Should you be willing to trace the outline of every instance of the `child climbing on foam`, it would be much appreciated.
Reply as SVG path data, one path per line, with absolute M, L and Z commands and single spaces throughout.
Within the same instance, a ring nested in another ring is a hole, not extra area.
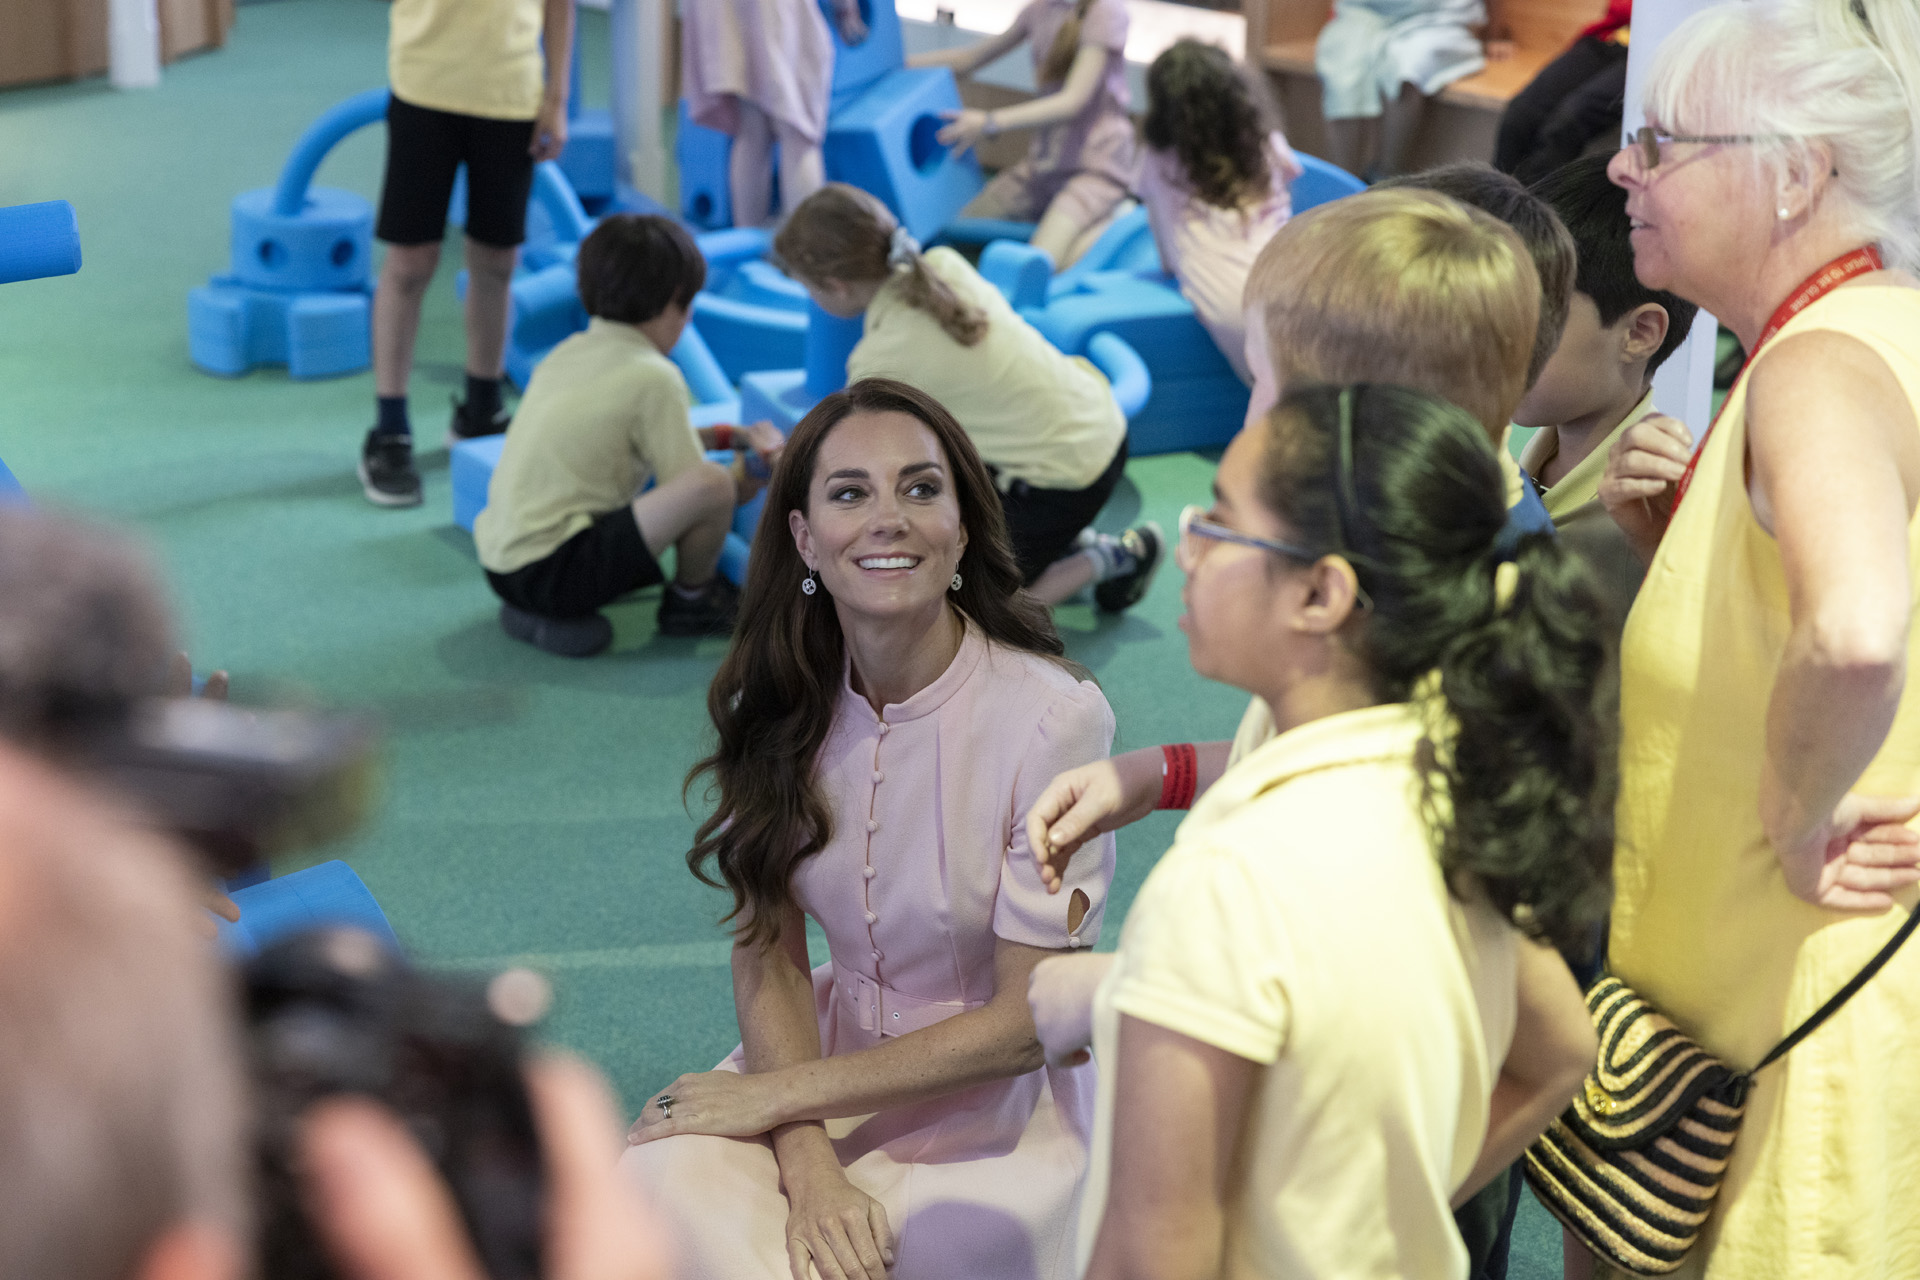
M 1514 48 L 1499 13 L 1499 0 L 1336 0 L 1332 15 L 1315 42 L 1315 66 L 1323 88 L 1323 114 L 1328 126 L 1329 158 L 1351 172 L 1383 177 L 1404 173 L 1427 100 L 1453 82 L 1482 70 L 1487 61 L 1510 57 Z
M 913 56 L 911 66 L 948 66 L 962 76 L 994 61 L 1026 42 L 1032 50 L 1037 99 L 993 112 L 968 109 L 955 113 L 937 140 L 960 151 L 1015 127 L 1036 130 L 1027 156 L 999 174 L 962 212 L 963 216 L 1039 221 L 1030 243 L 1047 251 L 1061 268 L 1069 264 L 1090 246 L 1126 199 L 1135 180 L 1137 161 L 1124 54 L 1129 21 L 1123 0 L 1030 0 L 1005 32 L 969 46 Z
M 864 315 L 864 335 L 847 360 L 849 381 L 878 376 L 902 381 L 933 396 L 960 422 L 996 478 L 1022 580 L 1041 601 L 1057 605 L 1091 584 L 1099 608 L 1123 610 L 1143 597 L 1162 556 L 1159 528 L 1147 523 L 1118 536 L 1090 533 L 1089 526 L 1116 488 L 1126 463 L 1126 422 L 1103 375 L 1083 358 L 1065 356 L 1032 327 L 956 251 L 939 247 L 924 253 L 884 206 L 869 193 L 835 182 L 796 207 L 774 242 L 777 256 L 825 311 L 846 318 Z
M 817 0 L 700 0 L 682 6 L 682 74 L 690 115 L 697 123 L 733 136 L 729 160 L 729 186 L 734 226 L 758 226 L 772 218 L 772 147 L 778 143 L 782 204 L 790 210 L 825 182 L 822 146 L 826 133 L 835 54 L 832 37 Z M 857 0 L 831 0 L 836 25 L 847 44 L 858 44 L 867 34 Z
M 1192 40 L 1181 40 L 1159 55 L 1147 72 L 1148 109 L 1143 130 L 1146 146 L 1139 187 L 1163 266 L 1175 277 L 1202 324 L 1244 382 L 1253 381 L 1245 359 L 1242 296 L 1255 256 L 1292 213 L 1287 187 L 1303 169 L 1273 120 L 1260 87 L 1221 49 Z
M 707 268 L 697 245 L 677 223 L 655 216 L 613 215 L 602 221 L 581 245 L 577 260 L 579 294 L 591 320 L 587 329 L 562 341 L 535 369 L 489 485 L 487 506 L 474 522 L 475 544 L 489 583 L 502 601 L 500 624 L 511 637 L 563 656 L 589 657 L 610 645 L 613 629 L 599 609 L 628 593 L 666 580 L 659 558 L 671 547 L 675 553 L 675 576 L 663 593 L 657 616 L 660 633 L 676 636 L 725 634 L 733 625 L 738 593 L 716 570 L 735 507 L 758 491 L 739 456 L 731 471 L 703 457 L 703 449 L 743 447 L 764 458 L 776 455 L 784 440 L 773 426 L 692 428 L 686 383 L 667 354 L 679 340 Z

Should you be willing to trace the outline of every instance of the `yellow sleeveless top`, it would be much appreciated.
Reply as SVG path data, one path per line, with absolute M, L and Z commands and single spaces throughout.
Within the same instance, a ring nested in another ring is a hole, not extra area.
M 1749 1066 L 1858 971 L 1915 907 L 1912 890 L 1893 911 L 1871 918 L 1842 916 L 1807 904 L 1790 894 L 1759 820 L 1759 790 L 1769 697 L 1790 629 L 1788 597 L 1778 547 L 1754 516 L 1746 488 L 1745 384 L 1736 388 L 1703 449 L 1692 486 L 1661 543 L 1629 618 L 1622 649 L 1622 743 L 1610 967 L 1710 1050 L 1737 1066 Z M 1920 940 L 1913 940 L 1829 1023 L 1759 1077 L 1712 1227 L 1681 1273 L 1732 1279 L 1920 1276 Z M 1779 335 L 1833 329 L 1865 343 L 1890 366 L 1920 416 L 1920 290 L 1868 284 L 1837 290 L 1802 312 Z M 1909 628 L 1907 684 L 1887 740 L 1853 790 L 1882 795 L 1920 794 L 1920 626 Z M 1909 557 L 1920 601 L 1920 518 L 1909 526 Z

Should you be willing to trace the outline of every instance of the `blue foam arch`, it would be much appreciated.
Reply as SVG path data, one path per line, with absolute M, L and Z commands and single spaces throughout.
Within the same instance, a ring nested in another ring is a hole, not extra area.
M 359 93 L 330 108 L 302 134 L 284 166 L 274 191 L 272 212 L 283 217 L 297 215 L 302 211 L 313 176 L 332 148 L 353 132 L 384 118 L 390 94 L 385 87 Z
M 1116 335 L 1108 332 L 1094 334 L 1087 347 L 1087 357 L 1106 377 L 1124 416 L 1130 420 L 1139 413 L 1152 394 L 1152 379 L 1146 364 L 1132 346 Z

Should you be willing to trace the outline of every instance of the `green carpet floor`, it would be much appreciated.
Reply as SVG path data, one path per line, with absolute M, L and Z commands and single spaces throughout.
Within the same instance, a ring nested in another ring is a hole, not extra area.
M 503 637 L 467 535 L 452 525 L 444 452 L 425 453 L 426 506 L 412 511 L 375 510 L 362 499 L 352 464 L 373 410 L 371 374 L 297 384 L 275 369 L 228 381 L 198 373 L 187 361 L 185 294 L 225 266 L 232 195 L 272 183 L 295 138 L 327 105 L 384 81 L 387 7 L 367 0 L 280 0 L 243 7 L 227 48 L 169 66 L 160 89 L 122 94 L 101 81 L 0 92 L 0 205 L 66 197 L 78 210 L 86 264 L 80 275 L 0 287 L 0 456 L 37 499 L 107 516 L 140 530 L 166 568 L 197 666 L 233 669 L 237 692 L 377 709 L 386 722 L 383 801 L 363 834 L 335 850 L 363 875 L 410 949 L 429 962 L 479 967 L 526 961 L 552 974 L 559 997 L 545 1034 L 604 1067 L 630 1108 L 679 1072 L 709 1067 L 736 1042 L 719 895 L 694 883 L 682 861 L 695 823 L 681 803 L 681 779 L 708 740 L 703 693 L 724 646 L 662 639 L 652 629 L 656 592 L 614 609 L 616 651 L 585 663 L 547 657 Z M 1245 697 L 1193 675 L 1177 628 L 1179 572 L 1169 569 L 1140 607 L 1117 619 L 1070 605 L 1057 614 L 1072 655 L 1096 672 L 1119 718 L 1117 749 L 1230 733 Z M 427 306 L 411 400 L 421 440 L 437 443 L 464 351 L 448 261 Z M 1212 462 L 1186 454 L 1138 460 L 1099 523 L 1113 530 L 1147 517 L 1170 529 L 1182 504 L 1205 499 Z M 1174 815 L 1160 814 L 1123 832 L 1107 947 L 1136 888 L 1173 833 Z M 317 180 L 376 198 L 384 138 L 374 127 L 337 147 Z M 1512 1275 L 1558 1276 L 1558 1235 L 1529 1200 Z M 606 101 L 604 14 L 582 13 L 588 101 Z

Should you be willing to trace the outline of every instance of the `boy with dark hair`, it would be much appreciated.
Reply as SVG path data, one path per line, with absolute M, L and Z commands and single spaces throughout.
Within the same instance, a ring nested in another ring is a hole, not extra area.
M 784 440 L 773 426 L 692 428 L 685 380 L 667 356 L 687 324 L 693 298 L 705 281 L 705 261 L 687 231 L 666 218 L 620 214 L 605 219 L 583 242 L 577 260 L 580 296 L 591 318 L 588 329 L 564 340 L 535 368 L 489 487 L 489 502 L 474 523 L 475 543 L 490 585 L 502 600 L 500 623 L 509 636 L 562 656 L 588 657 L 608 647 L 613 629 L 598 610 L 629 592 L 665 581 L 658 557 L 675 548 L 675 576 L 662 595 L 658 630 L 674 637 L 728 633 L 733 626 L 738 591 L 715 571 L 735 505 L 758 491 L 738 457 L 732 470 L 705 459 L 704 449 L 744 447 L 766 459 L 777 453 Z
M 1547 175 L 1533 188 L 1558 214 L 1578 245 L 1578 267 L 1567 325 L 1543 372 L 1515 413 L 1518 425 L 1540 427 L 1521 455 L 1522 465 L 1538 486 L 1546 509 L 1563 536 L 1575 540 L 1618 607 L 1621 624 L 1645 571 L 1600 501 L 1597 491 L 1610 447 L 1623 431 L 1652 414 L 1651 376 L 1685 339 L 1697 311 L 1696 305 L 1641 284 L 1635 275 L 1625 192 L 1605 175 L 1611 152 L 1579 158 Z
M 1538 327 L 1526 378 L 1529 393 L 1536 386 L 1566 327 L 1576 273 L 1576 245 L 1552 207 L 1511 177 L 1481 163 L 1461 162 L 1390 180 L 1377 186 L 1414 188 L 1435 191 L 1488 214 L 1509 226 L 1521 239 L 1533 261 L 1542 291 Z M 1551 532 L 1554 527 L 1549 514 L 1531 485 L 1526 483 L 1507 448 L 1500 449 L 1500 460 L 1509 482 L 1510 516 L 1507 536 L 1512 539 L 1533 532 Z

